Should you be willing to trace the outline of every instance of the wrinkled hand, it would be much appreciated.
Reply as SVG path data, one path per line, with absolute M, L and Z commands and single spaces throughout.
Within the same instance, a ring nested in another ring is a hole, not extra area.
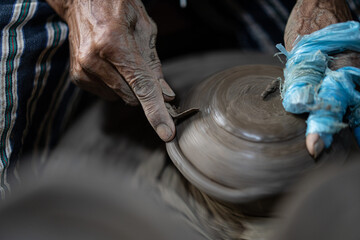
M 134 105 L 140 103 L 150 123 L 162 140 L 169 141 L 174 137 L 175 131 L 174 124 L 166 109 L 164 102 L 171 100 L 176 96 L 163 78 L 161 66 L 155 47 L 157 27 L 147 14 L 141 0 L 46 0 L 67 23 L 69 27 L 70 55 L 70 72 L 73 82 L 82 88 L 110 100 L 120 97 L 129 104 Z
M 341 22 L 352 20 L 352 17 L 347 5 L 346 0 L 298 0 L 289 18 L 285 31 L 284 39 L 287 52 L 292 50 L 294 42 L 299 35 L 305 35 L 321 29 L 329 25 Z M 346 52 L 334 55 L 336 57 L 328 67 L 332 70 L 335 70 L 347 66 L 360 67 L 360 54 L 355 52 L 348 51 Z M 306 138 L 306 145 L 310 154 L 316 157 L 320 154 L 324 147 L 324 143 L 318 133 L 309 133 Z

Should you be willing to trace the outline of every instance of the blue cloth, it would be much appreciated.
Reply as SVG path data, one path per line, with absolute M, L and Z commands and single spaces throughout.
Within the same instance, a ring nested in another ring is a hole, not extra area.
M 289 52 L 279 43 L 277 47 L 287 58 L 286 67 L 284 71 L 285 80 L 282 91 L 283 104 L 286 111 L 298 114 L 299 113 L 309 112 L 314 102 L 314 96 L 317 86 L 323 79 L 329 58 L 328 55 L 338 53 L 347 50 L 360 51 L 360 22 L 350 21 L 343 23 L 333 24 L 311 34 L 300 37 L 295 43 L 293 49 Z
M 330 146 L 333 134 L 338 132 L 348 125 L 343 123 L 343 117 L 345 114 L 348 107 L 354 106 L 360 103 L 360 93 L 355 90 L 355 85 L 358 81 L 360 76 L 360 69 L 352 67 L 344 67 L 335 71 L 327 70 L 326 75 L 320 86 L 320 87 L 315 99 L 316 107 L 311 111 L 307 122 L 308 126 L 307 130 L 307 134 L 312 133 L 319 133 L 324 142 L 326 147 Z M 356 118 L 352 121 L 358 122 L 360 119 L 356 116 L 351 115 Z
M 354 130 L 354 134 L 358 144 L 360 147 L 360 127 L 356 127 Z
M 359 92 L 355 90 L 356 84 L 359 84 L 360 70 L 353 67 L 346 67 L 333 71 L 327 68 L 328 61 L 332 59 L 328 55 L 341 52 L 345 50 L 350 50 L 360 52 L 360 22 L 350 21 L 349 22 L 333 24 L 311 34 L 300 37 L 295 43 L 294 47 L 289 53 L 282 45 L 278 44 L 277 48 L 288 58 L 284 72 L 285 79 L 282 90 L 283 104 L 286 111 L 294 113 L 299 113 L 310 112 L 308 122 L 307 134 L 312 133 L 319 133 L 324 142 L 326 147 L 330 146 L 333 134 L 338 132 L 347 125 L 343 123 L 343 117 L 348 107 L 354 110 L 350 117 L 350 124 L 355 128 L 359 126 L 360 116 L 359 112 L 360 98 Z

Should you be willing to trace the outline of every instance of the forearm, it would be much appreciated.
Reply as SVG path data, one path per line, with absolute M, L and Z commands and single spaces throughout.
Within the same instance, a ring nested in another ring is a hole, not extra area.
M 346 0 L 298 0 L 292 11 L 290 16 L 286 27 L 284 36 L 285 46 L 288 51 L 292 50 L 293 43 L 298 36 L 308 34 L 323 28 L 331 24 L 352 20 L 352 17 L 350 11 L 346 2 Z

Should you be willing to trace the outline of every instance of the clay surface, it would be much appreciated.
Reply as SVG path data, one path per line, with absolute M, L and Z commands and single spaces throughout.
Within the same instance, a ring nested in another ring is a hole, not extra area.
M 306 116 L 298 116 L 285 112 L 282 106 L 279 91 L 271 86 L 282 74 L 282 69 L 276 66 L 266 65 L 245 65 L 228 69 L 210 77 L 194 88 L 182 105 L 183 110 L 193 107 L 199 108 L 200 112 L 180 123 L 177 128 L 178 133 L 176 139 L 171 143 L 167 144 L 168 153 L 181 172 L 197 187 L 210 195 L 222 200 L 233 202 L 244 202 L 276 193 L 281 192 L 285 185 L 297 178 L 301 172 L 313 167 L 318 163 L 308 154 L 305 144 Z M 332 150 L 322 156 L 321 161 L 346 155 L 349 149 L 338 140 L 334 145 Z M 264 99 L 264 91 L 268 93 Z

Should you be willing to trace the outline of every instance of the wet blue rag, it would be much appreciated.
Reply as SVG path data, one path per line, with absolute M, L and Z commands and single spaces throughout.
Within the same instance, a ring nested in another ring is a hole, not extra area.
M 360 85 L 360 69 L 353 67 L 347 67 L 341 68 L 335 71 L 330 70 L 327 66 L 332 59 L 329 55 L 338 53 L 346 50 L 350 50 L 360 52 L 360 22 L 350 21 L 349 22 L 333 24 L 326 27 L 311 34 L 302 36 L 295 41 L 293 49 L 289 52 L 280 44 L 275 45 L 287 58 L 287 62 L 284 71 L 285 80 L 282 86 L 281 92 L 283 100 L 283 105 L 286 111 L 297 114 L 299 113 L 310 112 L 307 124 L 308 124 L 307 133 L 319 133 L 324 142 L 326 147 L 330 146 L 333 134 L 338 132 L 347 125 L 343 123 L 343 117 L 348 107 L 350 108 L 349 123 L 354 129 L 354 133 L 360 145 L 360 93 L 355 90 L 356 84 Z

